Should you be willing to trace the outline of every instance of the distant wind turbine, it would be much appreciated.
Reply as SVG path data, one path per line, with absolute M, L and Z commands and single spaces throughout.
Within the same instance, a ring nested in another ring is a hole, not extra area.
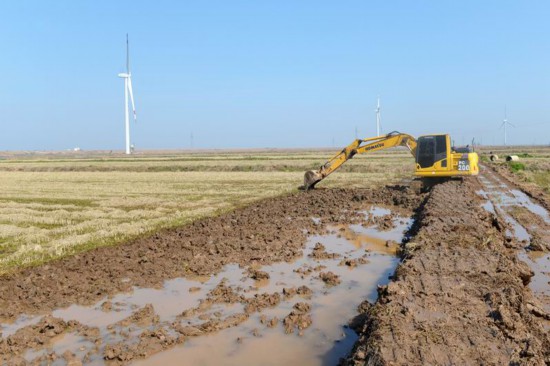
M 507 119 L 507 110 L 505 105 L 505 116 L 500 128 L 504 128 L 504 146 L 508 145 L 507 144 L 507 127 L 508 125 L 514 127 L 515 127 L 514 125 L 510 123 Z
M 376 120 L 377 132 L 377 136 L 380 136 L 380 101 L 380 97 L 378 97 L 377 102 L 377 106 L 375 110 L 376 114 Z
M 129 58 L 129 48 L 128 33 L 126 36 L 126 73 L 119 73 L 117 76 L 124 79 L 124 83 L 125 99 L 124 105 L 125 113 L 125 128 L 126 154 L 131 154 L 130 133 L 129 111 L 128 98 L 128 93 L 130 96 L 131 104 L 132 108 L 134 121 L 136 121 L 136 114 L 133 93 L 132 87 L 130 67 Z

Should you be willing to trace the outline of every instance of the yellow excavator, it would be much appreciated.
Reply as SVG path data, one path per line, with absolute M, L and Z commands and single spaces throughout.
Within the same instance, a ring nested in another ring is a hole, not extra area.
M 479 171 L 478 163 L 479 157 L 469 146 L 455 148 L 451 146 L 451 140 L 448 134 L 423 135 L 416 139 L 410 135 L 395 131 L 386 135 L 364 139 L 357 139 L 321 166 L 319 170 L 306 172 L 304 178 L 304 184 L 301 188 L 307 190 L 312 189 L 318 183 L 340 167 L 347 161 L 357 154 L 362 154 L 399 146 L 405 146 L 415 158 L 415 176 L 421 177 L 425 184 L 429 184 L 443 178 L 469 176 L 477 175 Z

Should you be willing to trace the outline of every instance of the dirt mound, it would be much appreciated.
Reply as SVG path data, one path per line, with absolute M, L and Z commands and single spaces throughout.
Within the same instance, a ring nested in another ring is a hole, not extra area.
M 359 265 L 368 263 L 368 260 L 363 257 L 359 258 L 346 258 L 341 260 L 339 264 L 341 266 L 347 266 L 351 268 L 353 268 Z
M 365 312 L 363 327 L 353 324 L 362 334 L 351 355 L 342 362 L 346 365 L 429 364 L 525 364 L 542 365 L 550 363 L 550 339 L 528 304 L 535 303 L 532 293 L 526 285 L 532 274 L 525 264 L 517 259 L 516 251 L 507 247 L 505 232 L 493 215 L 483 210 L 475 193 L 477 181 L 467 180 L 463 182 L 451 181 L 437 185 L 433 188 L 417 222 L 417 233 L 405 249 L 406 258 L 396 271 L 393 282 L 379 289 L 379 301 Z
M 299 192 L 289 196 L 268 199 L 217 217 L 200 220 L 180 228 L 168 230 L 115 247 L 100 248 L 41 266 L 0 277 L 0 318 L 12 320 L 22 313 L 32 314 L 42 313 L 73 304 L 91 304 L 106 296 L 121 292 L 131 291 L 133 287 L 153 287 L 161 285 L 165 280 L 188 275 L 209 275 L 218 272 L 225 264 L 236 263 L 246 266 L 254 264 L 269 264 L 276 261 L 288 261 L 302 254 L 302 249 L 308 235 L 320 232 L 326 224 L 362 223 L 364 216 L 351 214 L 364 203 L 393 204 L 415 208 L 421 197 L 407 193 L 404 187 L 387 187 L 379 190 L 357 189 L 318 190 L 307 192 Z M 316 225 L 310 217 L 322 218 L 323 225 Z
M 285 333 L 289 334 L 294 332 L 295 328 L 298 330 L 298 334 L 301 335 L 303 330 L 309 327 L 312 323 L 311 315 L 309 313 L 311 308 L 309 304 L 303 302 L 299 302 L 294 305 L 293 309 L 283 320 L 283 324 L 285 329 Z
M 248 271 L 250 278 L 251 278 L 255 280 L 265 280 L 270 278 L 269 274 L 264 271 L 253 269 L 249 269 Z
M 319 278 L 328 286 L 335 286 L 341 283 L 339 276 L 330 271 L 326 272 L 322 272 L 319 274 Z
M 4 365 L 7 364 L 27 364 L 23 357 L 28 349 L 41 349 L 48 346 L 52 340 L 65 334 L 70 333 L 78 334 L 95 343 L 99 341 L 99 332 L 97 328 L 88 327 L 76 321 L 67 321 L 48 315 L 43 318 L 36 324 L 26 326 L 20 329 L 16 333 L 4 338 L 0 338 L 0 364 Z M 46 352 L 43 356 L 37 358 L 35 361 L 50 364 L 56 359 L 50 359 L 56 355 L 50 355 Z M 71 355 L 67 354 L 65 358 L 71 358 Z
M 128 363 L 133 360 L 147 357 L 171 347 L 176 344 L 183 344 L 185 339 L 183 336 L 174 336 L 170 335 L 162 328 L 158 328 L 151 330 L 146 330 L 141 333 L 138 338 L 138 342 L 129 344 L 125 341 L 112 345 L 106 345 L 103 355 L 104 360 L 108 361 L 110 365 L 123 365 Z
M 386 215 L 379 217 L 373 217 L 372 220 L 380 231 L 385 231 L 393 229 L 395 225 L 393 221 L 393 215 L 389 214 L 390 215 Z
M 341 254 L 335 253 L 327 253 L 324 245 L 320 243 L 316 243 L 315 247 L 313 249 L 312 253 L 309 254 L 309 257 L 320 260 L 323 259 L 332 259 L 339 258 Z
M 267 307 L 274 307 L 280 303 L 281 297 L 279 293 L 275 293 L 271 294 L 264 293 L 262 294 L 257 294 L 253 297 L 245 300 L 246 303 L 245 308 L 245 313 L 249 314 L 254 312 L 258 312 Z
M 293 288 L 284 288 L 283 291 L 283 295 L 287 298 L 291 298 L 296 295 L 299 295 L 305 298 L 309 298 L 312 294 L 312 290 L 308 287 L 304 285 L 301 286 L 297 288 L 291 287 Z

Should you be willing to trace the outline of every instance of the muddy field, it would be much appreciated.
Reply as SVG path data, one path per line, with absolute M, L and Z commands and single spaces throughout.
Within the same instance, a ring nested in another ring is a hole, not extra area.
M 451 181 L 436 186 L 428 193 L 418 194 L 404 185 L 375 189 L 323 189 L 264 200 L 248 207 L 114 247 L 97 249 L 0 278 L 0 360 L 5 364 L 247 364 L 421 364 L 550 364 L 550 264 L 548 235 L 550 223 L 545 203 L 535 202 L 497 173 L 485 169 L 479 179 Z
M 419 231 L 405 247 L 405 261 L 397 270 L 392 283 L 380 289 L 380 297 L 376 305 L 367 310 L 361 338 L 345 364 L 363 364 L 367 360 L 373 364 L 531 364 L 542 365 L 550 363 L 550 338 L 544 323 L 550 315 L 528 286 L 534 273 L 518 256 L 528 244 L 528 238 L 517 237 L 514 227 L 494 210 L 483 209 L 496 195 L 496 187 L 489 184 L 494 175 L 485 171 L 481 177 L 487 186 L 480 185 L 476 179 L 463 182 L 449 182 L 435 186 L 429 196 L 419 218 Z M 491 192 L 484 201 L 484 188 Z

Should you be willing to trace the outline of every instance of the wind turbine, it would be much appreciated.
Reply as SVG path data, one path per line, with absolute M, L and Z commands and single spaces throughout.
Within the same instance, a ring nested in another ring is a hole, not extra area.
M 505 117 L 502 124 L 500 128 L 504 128 L 504 146 L 508 145 L 507 144 L 507 125 L 509 125 L 513 127 L 515 127 L 514 125 L 507 121 L 507 110 L 505 105 Z
M 117 76 L 124 79 L 124 84 L 125 100 L 124 104 L 125 116 L 125 128 L 126 154 L 131 154 L 130 135 L 129 109 L 128 100 L 128 93 L 130 97 L 133 114 L 134 121 L 136 121 L 136 114 L 133 94 L 129 61 L 129 47 L 128 34 L 126 34 L 126 73 L 119 73 Z
M 375 109 L 376 115 L 377 134 L 377 136 L 380 136 L 380 97 L 378 97 L 377 102 L 377 108 Z

